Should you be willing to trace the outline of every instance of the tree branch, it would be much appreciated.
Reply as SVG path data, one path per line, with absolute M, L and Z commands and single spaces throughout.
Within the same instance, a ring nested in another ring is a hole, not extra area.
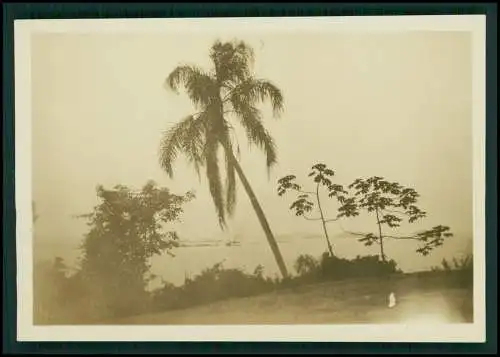
M 383 212 L 395 213 L 404 215 L 409 216 L 409 214 L 407 212 L 395 210 L 387 209 L 382 209 Z
M 421 240 L 418 237 L 414 236 L 391 236 L 385 235 L 382 237 L 387 238 L 395 239 L 408 240 Z
M 302 215 L 303 218 L 307 220 L 314 221 L 318 221 L 322 219 L 320 218 L 312 218 L 305 216 L 307 215 Z
M 306 191 L 299 189 L 291 188 L 294 190 L 301 193 L 307 194 L 311 194 L 315 195 L 316 193 L 312 191 Z
M 351 235 L 366 236 L 367 234 L 368 233 L 354 232 L 348 231 L 343 228 L 341 224 L 339 225 L 341 229 L 344 233 L 353 234 Z
M 315 218 L 308 217 L 304 214 L 302 217 L 307 220 L 314 221 L 319 221 L 323 219 L 321 217 Z M 332 219 L 324 219 L 325 224 L 326 223 L 336 221 L 340 219 L 338 218 L 334 218 Z
M 353 235 L 361 236 L 365 236 L 368 234 L 366 233 L 354 232 L 343 230 L 346 233 Z
M 348 231 L 343 228 L 341 224 L 339 225 L 341 229 L 344 233 L 345 233 L 358 236 L 363 236 L 363 237 L 367 236 L 368 233 L 354 232 Z M 380 245 L 380 242 L 377 240 L 376 240 L 373 242 Z

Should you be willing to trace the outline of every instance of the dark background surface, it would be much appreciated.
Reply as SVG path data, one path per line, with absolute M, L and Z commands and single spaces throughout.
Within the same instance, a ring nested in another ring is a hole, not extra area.
M 105 353 L 110 354 L 227 353 L 443 353 L 474 353 L 493 354 L 497 352 L 497 172 L 497 3 L 404 4 L 400 3 L 359 4 L 280 4 L 255 3 L 251 4 L 221 3 L 204 4 L 198 3 L 175 4 L 171 3 L 122 4 L 116 3 L 99 4 L 95 3 L 65 4 L 3 3 L 3 12 L 3 151 L 4 155 L 3 164 L 3 273 L 3 353 Z M 160 342 L 156 343 L 122 342 L 16 342 L 16 272 L 14 130 L 14 20 L 21 19 L 125 18 L 225 17 L 299 16 L 454 15 L 458 14 L 485 14 L 487 39 L 486 118 L 486 276 L 487 343 L 451 343 L 313 343 L 187 342 Z

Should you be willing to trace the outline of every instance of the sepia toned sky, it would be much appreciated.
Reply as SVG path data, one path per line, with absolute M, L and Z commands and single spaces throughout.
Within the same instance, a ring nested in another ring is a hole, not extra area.
M 215 39 L 230 40 L 234 37 L 248 42 L 255 50 L 255 75 L 273 81 L 283 92 L 286 108 L 280 119 L 273 119 L 268 105 L 263 106 L 265 121 L 277 144 L 279 162 L 268 177 L 263 153 L 248 147 L 244 136 L 240 136 L 241 163 L 277 236 L 296 234 L 321 234 L 321 225 L 298 218 L 288 210 L 292 197 L 277 197 L 276 180 L 284 175 L 293 174 L 306 186 L 309 167 L 321 161 L 337 172 L 336 183 L 349 184 L 354 178 L 378 175 L 414 188 L 421 194 L 420 205 L 430 216 L 412 229 L 429 228 L 437 224 L 449 225 L 458 236 L 443 250 L 458 251 L 467 246 L 472 234 L 472 100 L 471 39 L 469 34 L 459 32 L 355 33 L 303 33 L 299 32 L 259 34 L 207 33 L 139 34 L 39 34 L 32 37 L 33 193 L 39 218 L 36 225 L 37 234 L 48 241 L 81 239 L 86 229 L 85 223 L 72 216 L 89 212 L 96 203 L 95 187 L 99 184 L 110 187 L 120 183 L 138 188 L 151 179 L 177 193 L 195 190 L 197 198 L 185 207 L 182 223 L 176 226 L 181 237 L 190 240 L 224 239 L 235 234 L 242 241 L 261 241 L 265 238 L 244 191 L 239 186 L 237 207 L 227 232 L 220 231 L 205 179 L 199 179 L 181 155 L 176 164 L 174 180 L 169 180 L 158 164 L 159 143 L 164 130 L 194 110 L 185 94 L 177 95 L 165 89 L 164 80 L 176 65 L 187 63 L 209 68 L 208 49 Z M 374 229 L 372 221 L 361 218 L 343 222 L 344 228 L 355 230 Z M 397 243 L 388 254 L 403 259 L 415 249 Z M 346 253 L 363 252 L 364 247 L 355 242 L 341 246 Z M 333 224 L 329 227 L 332 237 L 342 231 Z M 325 204 L 327 212 L 335 212 L 334 201 Z

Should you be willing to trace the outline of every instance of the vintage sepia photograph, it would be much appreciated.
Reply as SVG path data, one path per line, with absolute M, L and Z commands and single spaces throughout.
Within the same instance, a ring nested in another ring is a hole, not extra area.
M 484 341 L 485 308 L 484 303 L 484 112 L 485 54 L 484 17 L 463 15 L 418 17 L 155 19 L 117 20 L 48 20 L 16 21 L 16 183 L 18 290 L 18 333 L 26 339 L 230 339 L 243 330 L 241 339 L 261 340 L 291 336 L 330 341 L 404 340 L 446 342 L 453 338 L 465 342 Z

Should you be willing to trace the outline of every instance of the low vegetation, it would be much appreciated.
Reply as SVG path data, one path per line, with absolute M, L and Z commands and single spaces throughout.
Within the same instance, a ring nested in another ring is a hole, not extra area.
M 301 288 L 314 284 L 329 282 L 347 282 L 357 281 L 356 295 L 366 290 L 379 295 L 385 304 L 386 293 L 395 289 L 403 292 L 456 288 L 472 290 L 472 256 L 443 262 L 442 265 L 431 270 L 412 274 L 404 274 L 397 267 L 394 261 L 383 262 L 378 256 L 359 256 L 352 260 L 332 257 L 326 251 L 319 259 L 309 255 L 300 255 L 296 260 L 294 265 L 296 273 L 287 280 L 265 277 L 263 267 L 259 265 L 252 274 L 239 269 L 225 268 L 221 262 L 188 279 L 180 287 L 166 282 L 162 287 L 150 292 L 130 296 L 131 292 L 121 301 L 129 303 L 120 313 L 111 314 L 95 297 L 89 300 L 91 291 L 86 290 L 78 273 L 71 275 L 65 272 L 64 264 L 60 258 L 51 265 L 41 265 L 36 268 L 35 287 L 35 322 L 39 324 L 92 323 L 134 315 L 182 309 L 208 304 L 228 299 L 254 296 L 284 290 Z M 343 285 L 338 285 L 339 294 L 343 293 Z M 353 293 L 352 286 L 347 289 Z
M 397 268 L 397 263 L 384 254 L 361 256 L 351 259 L 342 258 L 338 253 L 334 254 L 329 240 L 324 254 L 319 257 L 308 255 L 299 255 L 294 263 L 295 274 L 290 274 L 285 278 L 269 278 L 264 273 L 264 267 L 259 266 L 251 273 L 238 269 L 227 269 L 220 262 L 188 279 L 180 286 L 175 286 L 167 282 L 159 289 L 148 291 L 147 286 L 151 278 L 149 260 L 153 255 L 169 254 L 174 257 L 179 238 L 171 223 L 180 220 L 184 205 L 194 198 L 194 194 L 177 195 L 164 188 L 159 187 L 153 182 L 149 182 L 137 191 L 121 185 L 110 189 L 98 186 L 97 195 L 100 201 L 91 213 L 80 217 L 87 219 L 89 229 L 83 240 L 79 269 L 70 274 L 62 258 L 56 258 L 53 264 L 43 264 L 35 266 L 34 287 L 34 315 L 36 324 L 69 324 L 98 323 L 134 315 L 182 309 L 228 299 L 246 297 L 290 289 L 300 289 L 305 286 L 319 283 L 364 280 L 368 289 L 375 290 L 383 296 L 397 287 L 406 291 L 416 287 L 420 289 L 456 287 L 472 290 L 472 256 L 450 261 L 443 260 L 442 265 L 427 272 L 416 274 L 412 280 L 404 279 L 405 274 Z M 424 237 L 421 242 L 428 245 L 432 238 Z M 380 194 L 375 197 L 380 201 L 384 196 Z

